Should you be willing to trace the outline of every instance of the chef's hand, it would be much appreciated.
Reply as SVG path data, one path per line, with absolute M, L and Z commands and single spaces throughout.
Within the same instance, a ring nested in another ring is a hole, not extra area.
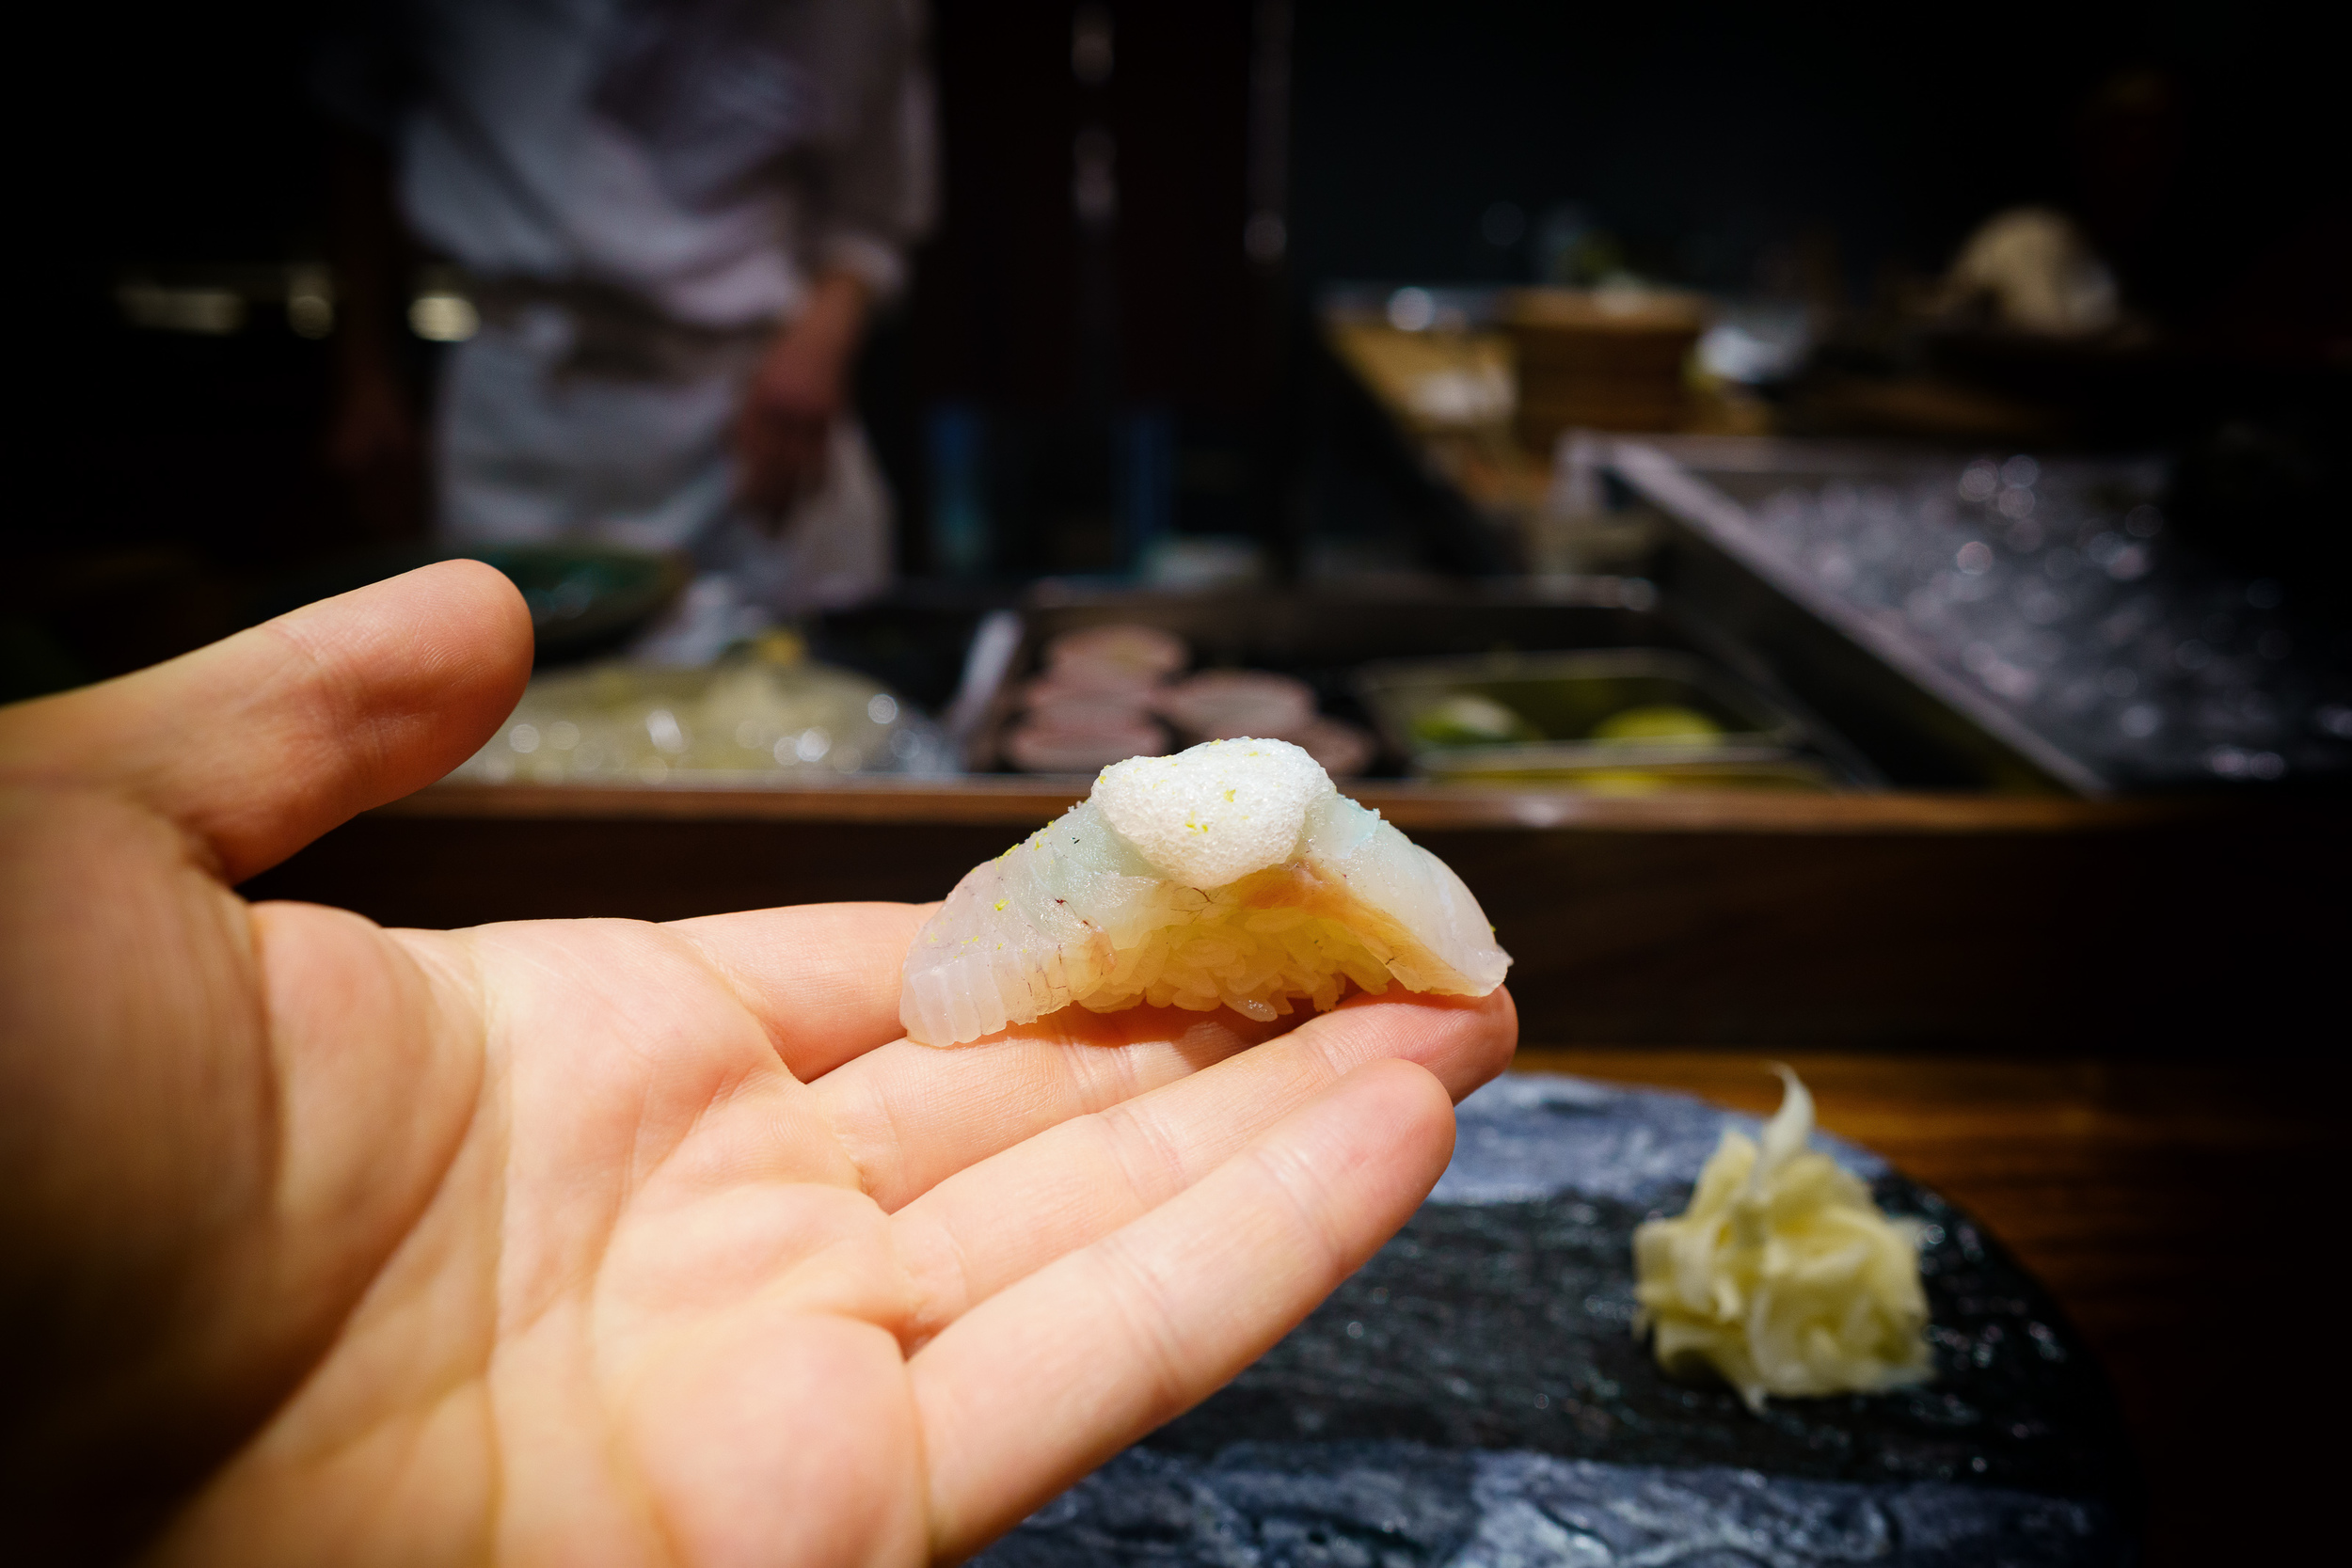
M 768 351 L 747 387 L 737 424 L 738 501 L 778 527 L 792 506 L 823 479 L 830 428 L 847 406 L 850 370 L 865 323 L 867 296 L 865 283 L 846 273 L 827 273 L 815 281 L 803 310 Z
M 107 1555 L 147 1542 L 163 1560 L 274 1561 L 912 1562 L 969 1553 L 1132 1438 L 1206 1395 L 1295 1323 L 1412 1211 L 1449 1157 L 1454 1098 L 1500 1069 L 1515 1035 L 1510 1001 L 1364 1000 L 1274 1037 L 1226 1014 L 1080 1014 L 959 1051 L 909 1045 L 894 1022 L 900 956 L 926 911 L 877 904 L 784 909 L 655 926 L 613 919 L 396 932 L 324 907 L 245 904 L 230 888 L 355 812 L 432 781 L 491 733 L 516 699 L 531 652 L 523 604 L 490 568 L 453 562 L 324 603 L 150 672 L 0 713 L 0 1343 L 7 1357 L 0 1518 L 35 1559 Z

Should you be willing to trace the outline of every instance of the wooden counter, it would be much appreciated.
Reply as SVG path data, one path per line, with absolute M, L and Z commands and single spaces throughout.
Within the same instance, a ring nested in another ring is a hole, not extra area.
M 1559 1041 L 1950 1051 L 2037 1049 L 2137 1056 L 2257 1042 L 2267 1051 L 2334 1050 L 2330 1035 L 2307 1031 L 2336 1009 L 2352 859 L 2344 812 L 2322 804 L 2248 809 L 2223 800 L 2104 801 L 1996 796 L 1691 794 L 1627 798 L 1367 784 L 1353 790 L 1462 874 L 1517 960 L 1512 982 L 1530 1037 Z M 337 903 L 392 925 L 448 926 L 537 916 L 619 915 L 660 919 L 802 901 L 939 898 L 969 868 L 1067 807 L 1077 792 L 1068 782 L 988 779 L 779 791 L 441 785 L 360 817 L 248 886 L 249 895 Z
M 2229 1056 L 2195 1065 L 1973 1057 L 1927 1060 L 1800 1052 L 1787 1056 L 1814 1092 L 1822 1127 L 1867 1147 L 1976 1214 L 2049 1287 L 2109 1370 L 2149 1481 L 2150 1565 L 2313 1561 L 2330 1538 L 2346 1377 L 2341 1358 L 2321 1342 L 2342 1269 L 2331 1219 L 2345 1076 L 2341 1065 L 2296 1069 Z M 1679 1089 L 1763 1115 L 1778 1103 L 1779 1088 L 1755 1052 L 1522 1049 L 1516 1067 Z

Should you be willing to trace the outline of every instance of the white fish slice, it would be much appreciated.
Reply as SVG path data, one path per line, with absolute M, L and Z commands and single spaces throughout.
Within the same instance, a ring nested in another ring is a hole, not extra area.
M 1073 1005 L 1107 1012 L 1145 1003 L 1207 1011 L 1222 1005 L 1259 1020 L 1334 1006 L 1350 988 L 1485 996 L 1501 984 L 1509 964 L 1475 900 L 1452 870 L 1377 816 L 1340 795 L 1310 754 L 1283 741 L 1243 738 L 1209 742 L 1174 756 L 1136 758 L 1104 769 L 1089 800 L 964 878 L 916 938 L 905 962 L 900 1018 L 912 1039 L 943 1046 L 977 1039 Z

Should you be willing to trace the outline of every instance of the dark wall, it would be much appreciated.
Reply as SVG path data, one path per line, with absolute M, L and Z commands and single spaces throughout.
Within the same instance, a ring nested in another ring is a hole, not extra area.
M 1247 407 L 1262 390 L 1250 381 L 1257 293 L 1244 250 L 1252 0 L 1112 6 L 1115 68 L 1099 86 L 1080 82 L 1072 73 L 1072 6 L 1065 0 L 935 0 L 933 12 L 946 180 L 941 230 L 924 253 L 913 320 L 923 388 L 937 395 L 1055 406 L 1094 391 L 1123 401 Z M 1092 242 L 1073 211 L 1073 141 L 1089 126 L 1108 132 L 1114 145 L 1118 215 L 1101 241 L 1106 277 L 1090 277 Z M 1088 388 L 1089 309 L 1107 307 L 1116 343 L 1105 388 Z
M 2056 202 L 2091 219 L 2149 307 L 2180 314 L 2211 309 L 2263 259 L 2344 197 L 2345 140 L 2318 11 L 2265 4 L 2044 5 L 2009 1 L 1926 11 L 1872 6 L 1562 6 L 1516 0 L 1303 0 L 1296 39 L 1293 266 L 1302 279 L 1525 277 L 1526 248 L 1487 244 L 1479 222 L 1488 204 L 1507 200 L 1534 220 L 1552 203 L 1578 202 L 1619 234 L 1644 269 L 1714 288 L 1746 288 L 1793 249 L 1835 238 L 1845 287 L 1859 295 L 1884 263 L 1940 270 L 1967 230 L 1995 209 L 2024 201 Z
M 331 506 L 313 461 L 327 388 L 326 345 L 296 340 L 278 319 L 227 340 L 134 332 L 120 325 L 112 290 L 125 269 L 189 263 L 280 262 L 324 251 L 326 150 L 324 129 L 307 105 L 300 76 L 311 27 L 326 8 L 266 0 L 235 8 L 42 6 L 22 20 L 17 50 L 32 147 L 15 161 L 26 189 L 18 233 L 20 282 L 39 302 L 17 343 L 24 384 L 36 391 L 22 436 L 17 483 L 0 535 L 12 548 L 40 553 L 166 544 L 248 561 L 300 548 Z
M 231 7 L 35 5 L 15 18 L 19 89 L 40 105 L 33 123 L 34 153 L 18 161 L 34 196 L 39 254 L 51 267 L 61 261 L 104 269 L 132 261 L 278 259 L 292 248 L 323 243 L 326 149 L 304 92 L 302 71 L 313 29 L 340 8 L 318 0 L 252 0 Z

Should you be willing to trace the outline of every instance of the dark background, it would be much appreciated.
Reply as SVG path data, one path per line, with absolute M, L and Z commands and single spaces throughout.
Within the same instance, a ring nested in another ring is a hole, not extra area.
M 2287 7 L 2207 4 L 2060 8 L 2006 3 L 1891 23 L 1883 8 L 1588 8 L 1499 1 L 1296 4 L 1289 34 L 1287 256 L 1267 266 L 1244 256 L 1252 46 L 1267 18 L 1251 0 L 1115 5 L 1117 69 L 1101 88 L 1073 79 L 1068 4 L 934 0 L 946 198 L 910 298 L 878 333 L 863 376 L 867 419 L 902 497 L 909 565 L 930 567 L 925 421 L 942 402 L 971 405 L 988 423 L 1003 574 L 1111 566 L 1109 450 L 1130 410 L 1159 411 L 1176 430 L 1180 529 L 1279 535 L 1300 505 L 1301 452 L 1316 440 L 1309 301 L 1334 279 L 1501 280 L 1529 276 L 1532 238 L 1549 211 L 1574 203 L 1646 275 L 1733 293 L 1799 295 L 1863 323 L 1890 292 L 1940 271 L 1969 229 L 2001 206 L 2045 200 L 2080 214 L 2122 274 L 2128 302 L 2194 364 L 2123 436 L 2204 452 L 2226 428 L 2260 447 L 2249 502 L 2338 537 L 2346 297 L 2345 143 L 2327 88 L 2336 54 Z M 350 507 L 318 464 L 332 345 L 298 340 L 264 313 L 236 338 L 198 339 L 124 328 L 110 293 L 124 271 L 325 255 L 329 134 L 302 85 L 310 41 L 337 8 L 276 1 L 235 8 L 44 8 L 26 24 L 23 241 L 31 315 L 20 361 L 33 393 L 6 531 L 15 615 L 172 580 L 135 630 L 65 636 L 76 657 L 113 668 L 167 651 L 261 577 L 359 542 Z M 1070 214 L 1071 137 L 1094 122 L 1119 138 L 1120 220 L 1094 253 Z M 1490 244 L 1480 219 L 1498 201 L 1524 214 L 1527 237 Z M 213 600 L 190 607 L 189 580 L 225 573 Z M 421 389 L 432 356 L 413 344 Z
M 1727 4 L 1633 8 L 1503 0 L 1306 0 L 1294 8 L 1290 281 L 1304 288 L 1332 278 L 1505 278 L 1523 275 L 1524 254 L 1480 237 L 1486 205 L 1580 202 L 1618 231 L 1649 270 L 1712 288 L 1752 287 L 1758 262 L 1811 233 L 1836 236 L 1846 287 L 1860 295 L 1883 264 L 1938 270 L 1974 223 L 2003 205 L 2047 200 L 2088 214 L 2081 120 L 2121 79 L 2153 75 L 2168 104 L 2146 128 L 2152 181 L 2132 291 L 2137 303 L 2185 324 L 2216 308 L 2278 244 L 2344 209 L 2344 118 L 2328 108 L 2337 55 L 2307 8 L 2215 3 L 2121 6 L 1984 5 L 1925 23 L 1858 4 L 1772 14 Z M 260 0 L 234 8 L 40 8 L 20 47 L 21 85 L 50 105 L 32 116 L 30 236 L 52 282 L 78 279 L 87 308 L 127 261 L 272 260 L 325 247 L 325 140 L 301 83 L 310 36 L 337 7 Z M 1012 234 L 1034 275 L 995 288 L 1066 295 L 1067 266 L 1050 237 L 1067 230 L 1067 136 L 1083 93 L 1068 71 L 1069 5 L 1023 0 L 932 0 L 948 140 L 948 251 L 982 229 Z M 1121 163 L 1126 246 L 1145 271 L 1201 247 L 1238 252 L 1248 0 L 1115 5 L 1119 61 L 1108 93 L 1116 130 L 1162 143 Z M 1033 372 L 1007 369 L 987 391 L 1039 397 L 1055 389 Z M 1221 205 L 1235 221 L 1220 234 L 1193 230 Z
M 1754 290 L 1793 248 L 1834 246 L 1838 285 L 1858 303 L 1886 269 L 1940 272 L 1969 230 L 1995 210 L 2029 201 L 2055 204 L 2082 215 L 2127 274 L 2136 304 L 2185 327 L 2215 311 L 2253 261 L 2342 198 L 2343 143 L 2315 36 L 2283 8 L 2217 5 L 2048 6 L 1999 3 L 1930 16 L 1851 4 L 1800 8 L 1539 6 L 1471 0 L 1447 7 L 1389 3 L 1303 8 L 1297 88 L 1296 265 L 1304 277 L 1522 277 L 1523 255 L 1483 240 L 1477 223 L 1487 203 L 1507 199 L 1533 216 L 1553 202 L 1579 201 L 1621 235 L 1642 270 L 1715 290 Z M 2110 100 L 2141 81 L 2155 88 L 2137 113 Z
M 1091 96 L 1069 71 L 1069 4 L 934 0 L 947 177 L 943 226 L 865 365 L 866 413 L 906 504 L 909 561 L 928 565 L 926 418 L 942 402 L 973 405 L 992 429 L 1007 575 L 1105 564 L 1109 433 L 1123 410 L 1161 409 L 1176 425 L 1181 527 L 1280 533 L 1313 467 L 1319 373 L 1306 312 L 1323 283 L 1524 277 L 1531 252 L 1481 234 L 1488 208 L 1581 206 L 1645 274 L 1724 292 L 1792 294 L 1845 314 L 1867 350 L 1872 314 L 2003 206 L 2051 201 L 2080 215 L 2122 273 L 2128 300 L 2190 367 L 2133 437 L 2184 453 L 2228 516 L 2278 518 L 2308 540 L 2346 535 L 2340 475 L 2346 261 L 2341 54 L 2306 8 L 2216 3 L 2097 7 L 1581 7 L 1494 0 L 1302 0 L 1290 39 L 1287 254 L 1278 267 L 1247 259 L 1249 64 L 1261 17 L 1249 0 L 1118 4 L 1115 75 Z M 125 271 L 318 258 L 326 252 L 329 135 L 301 87 L 309 41 L 336 7 L 252 0 L 234 8 L 35 4 L 11 14 L 19 197 L 12 490 L 0 529 L 0 649 L 61 683 L 142 665 L 229 629 L 284 575 L 368 541 L 318 457 L 331 395 L 330 353 L 263 314 L 234 338 L 191 338 L 125 328 L 111 293 Z M 2314 993 L 2329 956 L 2271 935 L 2328 936 L 2302 910 L 2209 894 L 2326 862 L 2310 821 L 2287 817 L 2249 844 L 2087 835 L 2056 852 L 1945 833 L 1825 853 L 1799 835 L 1705 836 L 1565 835 L 1560 882 L 1637 899 L 1636 916 L 1549 943 L 1592 967 L 1591 1028 L 1635 1039 L 1645 1007 L 1689 1039 L 1693 1010 L 1718 1009 L 1717 1038 L 1756 1038 L 1755 997 L 1800 991 L 1816 1031 L 1904 976 L 1848 975 L 1808 911 L 1908 911 L 1880 940 L 1946 967 L 1971 1040 L 1989 1052 L 2176 1050 L 2217 1076 L 2274 1053 L 2328 1053 L 2328 1026 L 2277 1029 L 2262 976 L 2291 974 Z M 2268 1120 L 2193 1084 L 2161 1119 L 2131 1119 L 2127 1075 L 2088 1064 L 2079 1105 L 2030 1098 L 2001 1123 L 1963 1094 L 1939 1143 L 1893 1148 L 1891 1115 L 1868 1137 L 1920 1171 L 1965 1164 L 2010 1194 L 2003 1232 L 2036 1235 L 2044 1274 L 2090 1295 L 2105 1354 L 2135 1390 L 2176 1560 L 2261 1528 L 2319 1528 L 2323 1443 L 2303 1432 L 2340 1398 L 2243 1332 L 2250 1262 L 2283 1253 L 2319 1163 L 2333 1081 L 2252 1067 Z M 728 887 L 650 915 L 848 891 L 872 896 L 875 855 L 915 835 L 873 826 L 748 839 L 694 826 L 588 822 L 595 851 L 723 876 L 840 876 L 841 888 Z M 280 871 L 275 892 L 332 894 L 337 867 L 373 857 L 427 879 L 532 855 L 577 871 L 588 853 L 554 827 L 387 817 L 361 822 Z M 2100 966 L 2132 946 L 2166 985 L 2106 998 L 2120 1044 L 1971 980 L 2026 955 L 2054 990 L 2116 983 Z M 1097 119 L 1119 136 L 1121 214 L 1105 257 L 1088 252 L 1069 208 L 1071 138 Z M 2108 928 L 2067 901 L 2137 877 L 2156 890 Z M 2050 1155 L 2058 1125 L 2122 1151 L 2090 1182 Z M 946 874 L 1003 844 L 995 827 L 938 829 Z M 472 920 L 486 912 L 470 882 L 463 908 L 376 909 L 389 918 Z M 1696 952 L 1721 973 L 1695 989 L 1663 958 Z M 1083 325 L 1105 299 L 1117 324 L 1106 360 Z M 1375 509 L 1384 487 L 1365 476 L 1327 504 Z M 2022 908 L 1953 896 L 1951 866 Z M 1536 862 L 1516 842 L 1484 850 L 1498 876 Z M 418 852 L 477 835 L 511 858 Z M 2247 994 L 2185 1010 L 2175 986 L 2216 997 L 2233 981 Z M 1081 288 L 1087 266 L 1107 261 L 1107 294 Z M 1833 897 L 1841 866 L 1874 880 Z M 421 396 L 432 350 L 411 343 Z

